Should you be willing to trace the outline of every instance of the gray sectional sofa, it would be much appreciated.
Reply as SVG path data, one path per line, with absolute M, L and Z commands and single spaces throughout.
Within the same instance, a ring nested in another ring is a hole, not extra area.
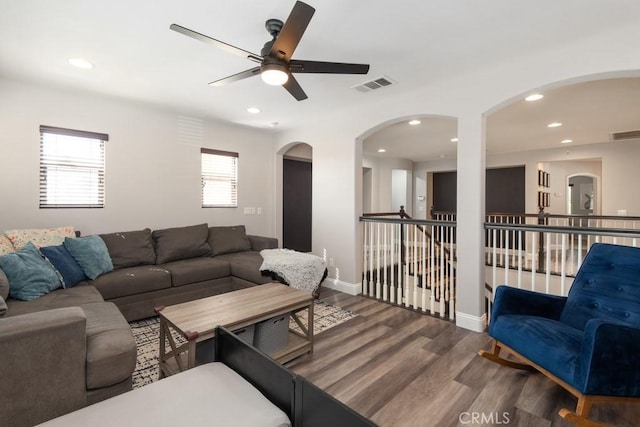
M 261 275 L 259 268 L 262 262 L 259 250 L 278 247 L 277 239 L 246 234 L 244 226 L 210 227 L 205 224 L 173 228 L 152 231 L 148 229 L 138 231 L 106 234 L 100 235 L 106 244 L 115 269 L 87 283 L 98 289 L 106 301 L 116 304 L 127 320 L 131 321 L 153 316 L 155 307 L 174 304 L 270 282 L 270 277 Z
M 60 288 L 32 301 L 23 301 L 7 298 L 7 312 L 0 320 L 0 410 L 3 420 L 14 426 L 33 425 L 129 390 L 136 361 L 136 347 L 128 322 L 155 315 L 155 307 L 178 303 L 270 282 L 270 277 L 262 276 L 259 270 L 262 260 L 259 250 L 278 247 L 278 239 L 246 235 L 244 226 L 210 227 L 206 224 L 152 231 L 148 229 L 100 235 L 108 250 L 114 270 L 64 289 Z M 8 286 L 7 278 L 0 269 L 0 292 Z

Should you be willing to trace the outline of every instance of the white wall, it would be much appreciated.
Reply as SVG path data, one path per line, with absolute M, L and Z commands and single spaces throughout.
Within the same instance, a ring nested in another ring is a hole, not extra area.
M 371 172 L 372 187 L 371 191 L 372 195 L 371 198 L 372 212 L 398 212 L 400 207 L 398 203 L 394 203 L 393 173 L 398 170 L 407 171 L 406 184 L 406 200 L 405 211 L 412 215 L 413 206 L 412 193 L 413 162 L 405 159 L 391 158 L 383 158 L 372 156 L 363 156 L 363 167 L 370 168 Z
M 544 211 L 555 214 L 567 214 L 568 194 L 567 195 L 568 179 L 569 176 L 577 174 L 584 174 L 591 175 L 596 177 L 596 184 L 598 188 L 594 188 L 596 195 L 594 210 L 593 214 L 597 215 L 602 211 L 600 183 L 602 179 L 602 160 L 596 160 L 572 161 L 556 161 L 548 163 L 551 183 L 548 190 L 550 193 L 550 207 Z M 635 176 L 640 176 L 637 171 L 628 171 Z M 574 213 L 579 213 L 575 210 Z
M 274 193 L 273 144 L 270 137 L 254 130 L 208 121 L 202 122 L 202 137 L 187 138 L 179 130 L 179 113 L 149 107 L 117 99 L 52 89 L 0 78 L 0 201 L 0 229 L 48 227 L 72 225 L 86 234 L 130 230 L 148 227 L 153 229 L 206 222 L 212 225 L 245 224 L 249 233 L 273 236 L 273 197 Z M 106 186 L 105 209 L 38 209 L 39 131 L 40 124 L 110 134 L 106 146 Z M 200 147 L 239 152 L 238 208 L 201 208 L 200 195 Z M 244 207 L 263 207 L 263 215 L 243 215 Z

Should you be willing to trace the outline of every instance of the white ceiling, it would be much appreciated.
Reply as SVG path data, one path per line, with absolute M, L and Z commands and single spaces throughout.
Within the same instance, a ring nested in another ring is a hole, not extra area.
M 579 83 L 540 92 L 544 95 L 543 99 L 533 102 L 518 100 L 491 114 L 487 119 L 486 147 L 488 154 L 524 151 L 535 149 L 554 148 L 561 146 L 561 140 L 570 139 L 574 142 L 562 146 L 568 147 L 578 145 L 611 142 L 611 133 L 640 130 L 640 78 L 619 78 Z M 366 154 L 378 157 L 403 158 L 415 161 L 427 161 L 456 157 L 456 144 L 450 141 L 457 134 L 457 121 L 451 118 L 435 117 L 417 117 L 422 120 L 419 126 L 409 126 L 407 120 L 390 125 L 367 138 L 362 149 Z M 559 122 L 563 125 L 552 129 L 546 126 L 553 122 Z M 387 149 L 383 154 L 376 152 L 381 148 Z
M 376 92 L 376 101 L 383 105 L 386 99 L 414 90 L 416 86 L 454 75 L 461 70 L 479 68 L 501 60 L 589 36 L 610 26 L 638 22 L 640 2 L 629 0 L 536 0 L 456 0 L 402 0 L 391 5 L 388 1 L 326 0 L 307 0 L 317 10 L 293 57 L 299 59 L 372 64 L 369 75 L 296 75 L 310 99 L 298 103 L 282 88 L 267 86 L 256 77 L 220 87 L 211 87 L 206 83 L 253 67 L 254 63 L 169 30 L 169 25 L 175 23 L 256 53 L 269 38 L 263 22 L 270 17 L 285 20 L 295 1 L 291 0 L 243 0 L 229 1 L 121 0 L 99 1 L 0 0 L 0 76 L 111 95 L 175 109 L 185 113 L 269 130 L 269 123 L 279 122 L 278 129 L 288 129 L 300 120 L 371 102 L 371 96 L 350 88 L 366 80 L 386 75 L 399 83 Z M 638 129 L 638 82 L 630 82 L 631 86 L 615 87 L 616 97 L 607 97 L 605 88 L 598 89 L 585 99 L 589 91 L 556 90 L 534 105 L 516 104 L 489 117 L 487 144 L 489 152 L 514 149 L 519 143 L 554 144 L 566 134 L 576 141 L 600 142 L 612 131 Z M 377 140 L 416 142 L 424 150 L 402 155 L 417 161 L 455 154 L 455 147 L 449 140 L 455 131 L 455 121 L 426 120 L 414 130 L 395 124 L 368 139 Z M 66 60 L 80 56 L 95 64 L 93 71 L 72 68 Z M 566 123 L 550 137 L 548 129 L 539 127 L 550 119 Z M 605 108 L 613 106 L 615 125 L 604 122 Z M 621 97 L 633 90 L 633 99 L 622 105 Z M 250 105 L 263 110 L 256 116 L 246 112 Z M 594 114 L 603 120 L 599 128 L 592 128 Z M 623 119 L 622 109 L 630 116 Z

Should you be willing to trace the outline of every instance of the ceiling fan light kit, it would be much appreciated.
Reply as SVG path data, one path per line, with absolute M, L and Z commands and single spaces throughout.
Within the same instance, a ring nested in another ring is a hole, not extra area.
M 263 81 L 267 84 L 276 86 L 285 84 L 288 80 L 289 76 L 287 72 L 286 66 L 282 64 L 272 63 L 270 64 L 265 64 L 261 66 L 261 77 Z
M 295 98 L 299 101 L 306 99 L 307 95 L 291 73 L 351 74 L 367 74 L 369 70 L 369 64 L 360 64 L 294 60 L 291 57 L 302 37 L 315 11 L 314 7 L 297 0 L 288 18 L 284 23 L 277 19 L 268 19 L 264 25 L 273 39 L 266 42 L 261 50 L 261 56 L 186 28 L 176 24 L 171 24 L 170 29 L 182 34 L 258 63 L 260 66 L 211 82 L 211 86 L 218 86 L 247 78 L 259 74 L 264 82 L 271 85 L 281 85 Z

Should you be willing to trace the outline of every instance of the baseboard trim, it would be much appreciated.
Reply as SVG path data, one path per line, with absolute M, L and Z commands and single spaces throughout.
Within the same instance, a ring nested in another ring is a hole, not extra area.
M 362 287 L 361 283 L 350 283 L 341 281 L 336 279 L 329 278 L 322 281 L 322 287 L 340 291 L 346 293 L 350 295 L 357 295 L 361 293 L 361 289 Z
M 460 312 L 456 312 L 456 325 L 465 329 L 471 330 L 477 332 L 483 332 L 486 327 L 486 322 L 487 318 L 486 313 L 479 317 L 464 313 Z

